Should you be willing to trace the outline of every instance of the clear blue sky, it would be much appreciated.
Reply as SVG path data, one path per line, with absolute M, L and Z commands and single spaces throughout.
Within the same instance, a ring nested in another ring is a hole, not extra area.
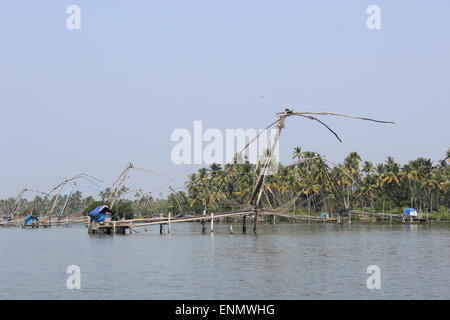
M 354 114 L 397 121 L 397 126 L 385 126 L 343 119 L 329 119 L 328 123 L 340 134 L 344 141 L 341 145 L 328 132 L 311 121 L 299 119 L 288 120 L 281 147 L 282 160 L 288 162 L 293 147 L 298 145 L 328 156 L 333 161 L 341 161 L 350 151 L 358 151 L 364 159 L 379 162 L 392 155 L 401 163 L 420 156 L 440 160 L 450 145 L 450 4 L 449 0 L 421 1 L 414 0 L 278 1 L 251 0 L 203 1 L 124 1 L 103 0 L 39 1 L 5 0 L 0 3 L 0 104 L 1 112 L 0 135 L 0 198 L 13 196 L 24 187 L 47 190 L 63 178 L 83 172 L 95 175 L 109 185 L 129 161 L 143 167 L 183 173 L 191 170 L 189 166 L 175 167 L 170 160 L 170 133 L 177 128 L 192 128 L 194 120 L 203 120 L 205 128 L 245 128 L 260 127 L 274 117 L 274 113 L 288 107 L 301 111 L 329 111 Z M 127 183 L 131 187 L 141 187 L 148 191 L 155 189 L 166 180 L 135 172 Z M 71 31 L 66 28 L 66 7 L 71 4 L 80 5 L 82 13 L 82 30 Z M 372 4 L 381 6 L 382 30 L 372 32 L 366 28 L 366 8 Z M 183 185 L 180 179 L 174 186 Z

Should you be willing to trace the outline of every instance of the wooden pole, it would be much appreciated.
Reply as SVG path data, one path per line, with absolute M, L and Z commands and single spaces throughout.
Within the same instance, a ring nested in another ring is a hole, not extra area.
M 233 228 L 231 224 L 229 227 L 230 234 L 233 234 Z
M 214 231 L 214 214 L 215 213 L 211 212 L 211 223 L 210 221 L 211 233 L 215 232 Z
M 202 227 L 202 233 L 205 233 L 206 231 L 206 221 L 202 220 L 204 221 L 201 221 Z
M 163 234 L 163 225 L 161 222 L 160 227 L 160 234 Z M 162 213 L 160 213 L 160 217 L 162 220 L 163 216 Z
M 257 210 L 254 215 L 253 228 L 253 232 L 256 233 L 257 231 L 257 223 L 258 215 Z
M 168 233 L 172 232 L 171 231 L 171 225 L 170 221 L 171 217 L 171 212 L 169 212 L 168 215 Z
M 116 234 L 116 221 L 113 221 L 113 234 Z
M 202 228 L 202 233 L 205 233 L 206 229 L 206 220 L 202 220 L 201 222 Z M 206 216 L 206 210 L 203 211 L 203 216 Z
M 246 231 L 246 223 L 247 217 L 244 213 L 243 218 L 243 232 L 245 235 Z

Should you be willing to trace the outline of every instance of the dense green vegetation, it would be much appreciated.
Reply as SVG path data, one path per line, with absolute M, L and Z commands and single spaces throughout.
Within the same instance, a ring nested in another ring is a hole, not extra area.
M 288 166 L 280 165 L 278 173 L 267 177 L 261 198 L 260 207 L 281 212 L 307 213 L 312 214 L 324 211 L 332 213 L 347 209 L 357 209 L 372 212 L 401 213 L 405 207 L 413 207 L 424 213 L 427 212 L 436 217 L 446 217 L 450 208 L 450 148 L 443 160 L 435 164 L 430 159 L 419 158 L 402 165 L 397 162 L 390 156 L 383 163 L 375 164 L 364 160 L 355 152 L 349 154 L 342 163 L 334 165 L 316 153 L 295 148 L 292 155 L 294 163 Z M 112 208 L 117 214 L 116 218 L 131 218 L 133 214 L 141 216 L 171 212 L 175 215 L 180 213 L 191 214 L 199 214 L 203 212 L 235 210 L 246 205 L 259 171 L 259 166 L 247 162 L 240 164 L 212 165 L 208 168 L 203 168 L 190 175 L 183 190 L 171 194 L 165 198 L 156 199 L 136 193 L 133 200 L 120 199 Z M 103 204 L 111 190 L 107 189 L 99 194 L 99 200 L 89 197 L 84 198 L 78 190 L 71 197 L 64 214 L 86 214 L 97 205 Z M 53 204 L 53 199 L 36 196 L 34 201 L 20 200 L 19 207 L 22 214 L 32 212 L 37 215 L 48 212 Z M 0 214 L 6 214 L 13 211 L 16 204 L 13 198 L 0 201 Z M 63 196 L 55 207 L 54 213 L 59 213 L 68 196 Z M 119 191 L 123 195 L 129 191 L 124 187 Z
M 315 152 L 302 152 L 301 148 L 295 148 L 292 156 L 295 164 L 288 166 L 281 165 L 277 175 L 267 176 L 261 202 L 261 207 L 283 211 L 308 212 L 335 212 L 349 208 L 370 211 L 400 213 L 406 207 L 412 207 L 424 212 L 447 213 L 450 205 L 450 167 L 448 163 L 450 149 L 445 158 L 435 165 L 430 159 L 420 158 L 411 161 L 404 165 L 397 164 L 392 157 L 388 157 L 385 162 L 375 165 L 368 161 L 363 161 L 356 152 L 349 154 L 342 163 L 335 166 Z M 192 174 L 186 184 L 186 192 L 168 197 L 171 212 L 180 210 L 175 200 L 185 204 L 194 213 L 199 213 L 205 208 L 208 212 L 214 210 L 224 211 L 245 204 L 245 200 L 249 198 L 258 170 L 257 166 L 247 163 L 239 165 L 228 164 L 224 166 L 214 165 L 199 170 L 196 174 Z

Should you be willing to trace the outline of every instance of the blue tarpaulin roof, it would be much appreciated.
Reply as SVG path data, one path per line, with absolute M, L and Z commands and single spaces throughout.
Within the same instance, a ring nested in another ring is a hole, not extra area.
M 404 214 L 408 214 L 407 215 L 411 214 L 411 212 L 416 211 L 415 209 L 411 208 L 408 208 L 404 209 Z
M 24 218 L 24 224 L 27 225 L 31 225 L 32 222 L 38 219 L 36 218 L 38 217 L 35 217 L 31 214 L 30 214 L 25 217 Z
M 105 205 L 100 205 L 102 206 L 98 206 L 89 213 L 89 217 L 91 217 L 91 220 L 95 222 L 102 222 L 105 220 L 106 214 L 106 213 L 111 212 L 113 212 Z

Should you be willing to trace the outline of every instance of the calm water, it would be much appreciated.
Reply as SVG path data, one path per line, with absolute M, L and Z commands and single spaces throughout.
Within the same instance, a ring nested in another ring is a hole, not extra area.
M 71 228 L 55 227 L 43 230 L 0 229 L 0 299 L 249 299 L 450 299 L 450 224 L 428 226 L 416 225 L 351 225 L 339 226 L 331 224 L 280 224 L 273 226 L 260 226 L 258 235 L 237 233 L 241 226 L 235 225 L 235 234 L 229 235 L 226 225 L 215 225 L 215 235 L 201 234 L 199 224 L 176 224 L 171 235 L 159 235 L 159 226 L 138 234 L 109 236 L 88 235 L 87 230 L 80 226 Z M 81 269 L 81 290 L 66 289 L 66 267 L 77 264 Z M 378 265 L 381 269 L 381 290 L 369 290 L 365 284 L 369 275 L 365 272 L 369 265 Z

